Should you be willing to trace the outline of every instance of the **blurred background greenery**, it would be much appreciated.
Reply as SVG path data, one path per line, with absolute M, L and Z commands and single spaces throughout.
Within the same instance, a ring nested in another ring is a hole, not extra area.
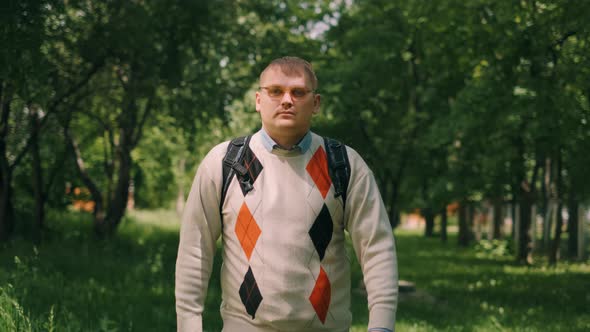
M 5 0 L 0 5 L 0 331 L 174 330 L 173 275 L 178 233 L 178 217 L 199 161 L 212 146 L 231 137 L 253 132 L 260 126 L 253 100 L 259 72 L 274 58 L 292 54 L 310 60 L 319 76 L 322 112 L 314 121 L 314 131 L 340 139 L 361 153 L 374 171 L 398 239 L 401 277 L 415 282 L 417 290 L 401 300 L 398 316 L 398 331 L 590 330 L 588 279 L 588 217 L 590 161 L 590 1 L 491 0 L 399 1 L 146 0 L 142 1 L 38 0 Z M 206 321 L 211 331 L 219 330 L 219 291 L 213 279 Z M 357 293 L 353 307 L 355 331 L 366 325 L 366 301 Z

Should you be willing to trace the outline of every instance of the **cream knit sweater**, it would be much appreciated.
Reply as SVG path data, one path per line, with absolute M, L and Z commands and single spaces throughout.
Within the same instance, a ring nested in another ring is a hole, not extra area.
M 368 295 L 369 327 L 394 328 L 397 299 L 397 270 L 394 240 L 384 206 L 372 173 L 357 152 L 347 146 L 351 170 L 345 211 L 340 197 L 335 198 L 333 186 L 329 177 L 323 139 L 313 133 L 310 147 L 305 151 L 266 150 L 260 132 L 253 135 L 244 161 L 254 181 L 253 190 L 244 195 L 239 182 L 233 176 L 220 217 L 219 205 L 222 182 L 222 160 L 227 150 L 228 142 L 220 144 L 210 151 L 198 168 L 183 215 L 176 269 L 176 304 L 178 331 L 202 331 L 202 316 L 217 240 L 221 235 L 223 243 L 223 264 L 221 270 L 222 299 L 221 312 L 225 331 L 348 331 L 351 323 L 350 302 L 350 262 L 345 249 L 345 229 L 349 232 L 357 258 L 361 265 Z

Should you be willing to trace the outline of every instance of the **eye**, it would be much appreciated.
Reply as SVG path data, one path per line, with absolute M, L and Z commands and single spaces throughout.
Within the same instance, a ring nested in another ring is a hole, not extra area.
M 282 96 L 284 92 L 283 91 L 280 87 L 271 87 L 267 89 L 269 96 L 274 97 Z
M 296 98 L 300 98 L 304 97 L 307 93 L 307 90 L 306 90 L 302 88 L 295 88 L 291 90 L 291 92 L 292 96 Z

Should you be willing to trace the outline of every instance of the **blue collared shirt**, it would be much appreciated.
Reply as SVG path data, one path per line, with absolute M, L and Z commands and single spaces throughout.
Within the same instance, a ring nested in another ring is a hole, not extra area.
M 308 131 L 301 140 L 290 149 L 288 150 L 283 148 L 276 143 L 268 134 L 262 127 L 260 131 L 263 146 L 267 149 L 268 152 L 272 152 L 276 149 L 286 151 L 297 151 L 300 153 L 304 153 L 310 148 L 312 140 L 311 131 Z

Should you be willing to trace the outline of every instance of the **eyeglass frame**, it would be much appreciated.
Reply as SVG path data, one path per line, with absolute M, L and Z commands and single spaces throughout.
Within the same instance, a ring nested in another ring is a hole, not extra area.
M 287 93 L 288 92 L 292 99 L 297 100 L 302 100 L 310 93 L 315 93 L 316 90 L 312 89 L 308 89 L 304 87 L 296 87 L 289 89 L 286 88 L 278 85 L 275 86 L 273 85 L 269 86 L 259 86 L 259 90 L 260 89 L 266 90 L 268 97 L 274 100 L 279 100 L 283 98 L 286 92 Z M 282 90 L 282 94 L 281 94 L 277 96 L 272 96 L 268 91 L 269 89 L 274 87 L 279 88 Z M 292 94 L 293 89 L 301 89 L 305 91 L 304 95 L 299 97 Z

